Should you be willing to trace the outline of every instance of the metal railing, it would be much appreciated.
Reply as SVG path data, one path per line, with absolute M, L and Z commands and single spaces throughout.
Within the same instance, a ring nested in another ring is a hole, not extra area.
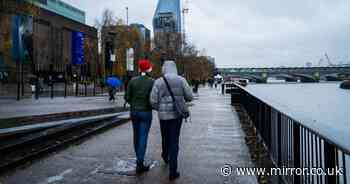
M 244 107 L 259 136 L 263 141 L 269 152 L 272 160 L 277 168 L 299 168 L 299 170 L 305 168 L 315 168 L 312 173 L 302 175 L 302 174 L 294 172 L 293 175 L 288 173 L 280 177 L 284 183 L 293 184 L 349 184 L 349 178 L 347 172 L 349 165 L 348 161 L 350 154 L 349 149 L 341 146 L 315 130 L 311 129 L 282 112 L 259 99 L 239 85 L 235 84 L 236 88 L 231 92 L 231 100 L 232 104 L 239 103 Z M 342 168 L 343 175 L 336 175 L 335 168 Z M 323 174 L 317 175 L 323 171 Z

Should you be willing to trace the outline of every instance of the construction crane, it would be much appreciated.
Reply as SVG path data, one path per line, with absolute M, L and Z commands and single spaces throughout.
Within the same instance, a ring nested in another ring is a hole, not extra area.
M 335 66 L 331 61 L 327 53 L 325 53 L 325 56 L 328 66 Z M 319 61 L 318 65 L 321 66 L 322 66 L 325 61 L 324 58 L 321 58 Z
M 188 14 L 189 13 L 188 2 L 189 4 L 188 0 L 185 0 L 184 4 L 183 5 L 182 11 L 183 17 L 183 39 L 182 37 L 183 45 L 183 49 L 185 48 L 186 44 L 186 26 L 185 22 L 186 14 Z
M 334 66 L 334 65 L 331 61 L 327 53 L 325 53 L 325 56 L 329 66 Z

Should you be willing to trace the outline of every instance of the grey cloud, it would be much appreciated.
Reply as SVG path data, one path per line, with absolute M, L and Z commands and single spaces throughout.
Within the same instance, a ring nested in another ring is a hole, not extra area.
M 256 67 L 271 66 L 302 66 L 309 61 L 313 61 L 315 65 L 326 51 L 334 60 L 349 59 L 350 41 L 349 33 L 350 29 L 350 0 L 295 0 L 291 1 L 271 0 L 215 0 L 189 0 L 190 12 L 187 17 L 186 26 L 189 40 L 201 48 L 206 48 L 208 54 L 214 56 L 219 66 L 252 66 Z M 158 0 L 110 0 L 106 1 L 86 0 L 66 0 L 85 10 L 87 14 L 89 24 L 93 23 L 94 18 L 100 15 L 105 7 L 115 11 L 116 15 L 121 18 L 125 18 L 125 7 L 129 5 L 130 13 L 130 21 L 143 23 L 151 29 L 153 14 Z

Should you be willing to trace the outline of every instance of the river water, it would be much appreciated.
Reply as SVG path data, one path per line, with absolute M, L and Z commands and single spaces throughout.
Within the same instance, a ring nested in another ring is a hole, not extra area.
M 312 129 L 331 140 L 337 144 L 349 150 L 350 150 L 350 90 L 344 90 L 339 88 L 340 84 L 338 81 L 333 83 L 283 83 L 261 84 L 250 84 L 245 88 L 249 93 L 299 122 Z M 350 167 L 350 159 L 347 155 L 347 168 Z M 350 176 L 350 171 L 348 169 L 347 173 L 348 179 Z

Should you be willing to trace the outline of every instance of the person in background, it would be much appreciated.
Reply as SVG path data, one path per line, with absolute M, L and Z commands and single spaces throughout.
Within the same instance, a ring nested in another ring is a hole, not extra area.
M 116 88 L 111 86 L 109 86 L 109 101 L 115 102 L 115 100 Z
M 178 112 L 175 108 L 174 102 L 169 91 L 165 82 L 164 78 L 166 79 L 177 103 L 186 103 L 186 101 L 192 101 L 193 95 L 190 87 L 186 80 L 182 77 L 178 75 L 176 65 L 174 61 L 165 61 L 162 68 L 163 77 L 156 80 L 151 93 L 150 100 L 151 104 L 154 109 L 158 111 L 158 115 L 160 120 L 161 133 L 162 139 L 162 153 L 161 155 L 165 163 L 168 164 L 169 162 L 169 180 L 174 180 L 181 176 L 177 170 L 178 166 L 177 162 L 179 149 L 179 140 L 181 125 L 182 127 L 183 118 Z
M 149 166 L 144 165 L 144 159 L 146 151 L 147 145 L 148 136 L 151 125 L 152 119 L 152 109 L 151 105 L 149 101 L 150 94 L 153 86 L 154 80 L 148 75 L 152 70 L 152 65 L 148 59 L 143 59 L 139 61 L 139 70 L 141 73 L 141 75 L 132 79 L 129 83 L 125 95 L 125 99 L 130 105 L 131 117 L 133 129 L 134 141 L 134 147 L 137 159 L 136 173 L 140 174 L 149 170 Z

